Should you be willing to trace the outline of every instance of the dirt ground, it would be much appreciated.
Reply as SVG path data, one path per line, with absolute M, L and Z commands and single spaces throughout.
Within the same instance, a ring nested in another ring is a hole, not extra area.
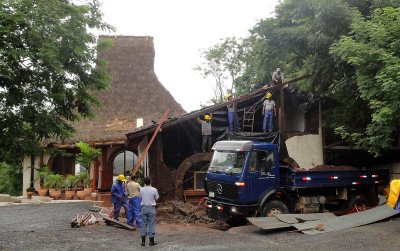
M 400 242 L 398 237 L 400 232 L 400 217 L 362 227 L 313 236 L 309 236 L 291 231 L 263 231 L 251 225 L 230 229 L 226 231 L 218 230 L 216 225 L 200 216 L 194 216 L 197 220 L 188 222 L 188 217 L 184 217 L 175 203 L 159 206 L 159 215 L 156 228 L 156 241 L 158 245 L 151 247 L 140 247 L 140 231 L 130 231 L 112 226 L 108 226 L 101 222 L 97 224 L 75 228 L 71 228 L 70 221 L 77 213 L 82 214 L 94 208 L 92 203 L 79 202 L 75 203 L 48 203 L 33 205 L 12 205 L 0 207 L 0 250 L 118 250 L 266 250 L 364 250 L 400 250 Z M 100 212 L 92 212 L 101 220 Z M 102 210 L 104 214 L 110 213 L 106 210 Z M 166 210 L 163 214 L 160 210 Z M 186 205 L 189 209 L 191 205 Z

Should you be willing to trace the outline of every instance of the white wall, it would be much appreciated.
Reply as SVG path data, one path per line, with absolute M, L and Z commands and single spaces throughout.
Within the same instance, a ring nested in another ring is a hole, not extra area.
M 308 170 L 318 165 L 323 165 L 323 151 L 322 138 L 321 134 L 316 135 L 314 134 L 309 134 L 307 135 L 290 137 L 286 142 L 287 147 L 289 155 L 292 158 L 300 165 L 300 167 Z
M 26 191 L 27 188 L 30 187 L 31 171 L 31 157 L 29 156 L 25 156 L 25 157 L 22 164 L 23 168 L 23 196 L 25 197 L 27 196 Z M 35 160 L 35 169 L 39 168 L 40 166 L 40 158 L 38 155 Z M 44 154 L 43 158 L 43 162 L 46 163 L 47 163 L 50 157 L 50 155 L 48 154 Z M 37 190 L 38 187 L 39 189 L 40 183 L 38 180 L 34 185 L 34 186 Z M 37 174 L 37 170 L 35 170 L 34 176 L 35 178 Z

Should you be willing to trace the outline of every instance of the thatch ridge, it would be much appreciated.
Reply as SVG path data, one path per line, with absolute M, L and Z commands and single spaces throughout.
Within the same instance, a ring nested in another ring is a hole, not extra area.
M 104 91 L 97 91 L 95 94 L 101 102 L 101 106 L 92 108 L 95 115 L 94 119 L 87 119 L 74 123 L 76 131 L 76 135 L 72 138 L 65 140 L 64 143 L 72 143 L 80 141 L 87 141 L 89 142 L 127 140 L 125 134 L 133 131 L 136 127 L 136 122 L 137 118 L 143 118 L 145 126 L 151 125 L 153 120 L 157 121 L 167 107 L 171 109 L 171 116 L 178 116 L 185 113 L 180 104 L 176 102 L 172 95 L 159 81 L 154 71 L 154 60 L 155 52 L 154 48 L 153 37 L 145 36 L 108 36 L 101 35 L 98 40 L 107 39 L 111 39 L 113 45 L 98 56 L 108 61 L 108 71 L 112 76 L 112 82 L 110 88 Z

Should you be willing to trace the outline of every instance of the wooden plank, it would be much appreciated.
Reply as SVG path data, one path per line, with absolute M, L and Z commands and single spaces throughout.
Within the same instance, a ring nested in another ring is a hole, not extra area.
M 112 218 L 107 217 L 103 217 L 103 220 L 107 223 L 111 225 L 115 225 L 120 227 L 124 229 L 131 230 L 131 231 L 135 230 L 135 227 L 131 226 L 127 224 L 116 220 Z
M 311 213 L 307 214 L 281 214 L 274 216 L 281 221 L 289 224 L 293 224 L 302 223 L 308 221 L 315 221 L 328 218 L 337 217 L 332 213 Z
M 324 220 L 309 222 L 298 224 L 292 225 L 298 229 L 298 230 L 302 230 L 304 234 L 312 235 L 346 229 L 360 226 L 365 225 L 385 219 L 397 214 L 399 213 L 385 203 L 383 205 L 364 211 L 355 214 L 345 215 L 333 218 L 328 218 Z M 324 226 L 322 230 L 315 229 L 319 226 Z
M 290 228 L 292 225 L 281 221 L 278 219 L 274 217 L 248 217 L 247 219 L 254 225 L 264 230 L 280 229 L 285 228 Z

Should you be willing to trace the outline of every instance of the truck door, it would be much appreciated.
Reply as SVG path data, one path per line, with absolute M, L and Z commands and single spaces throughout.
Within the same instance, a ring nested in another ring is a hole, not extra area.
M 274 153 L 273 151 L 263 150 L 253 150 L 251 154 L 251 158 L 248 173 L 248 182 L 247 182 L 250 186 L 251 193 L 249 198 L 252 202 L 256 202 L 264 191 L 268 190 L 275 186 L 276 178 L 275 176 Z

